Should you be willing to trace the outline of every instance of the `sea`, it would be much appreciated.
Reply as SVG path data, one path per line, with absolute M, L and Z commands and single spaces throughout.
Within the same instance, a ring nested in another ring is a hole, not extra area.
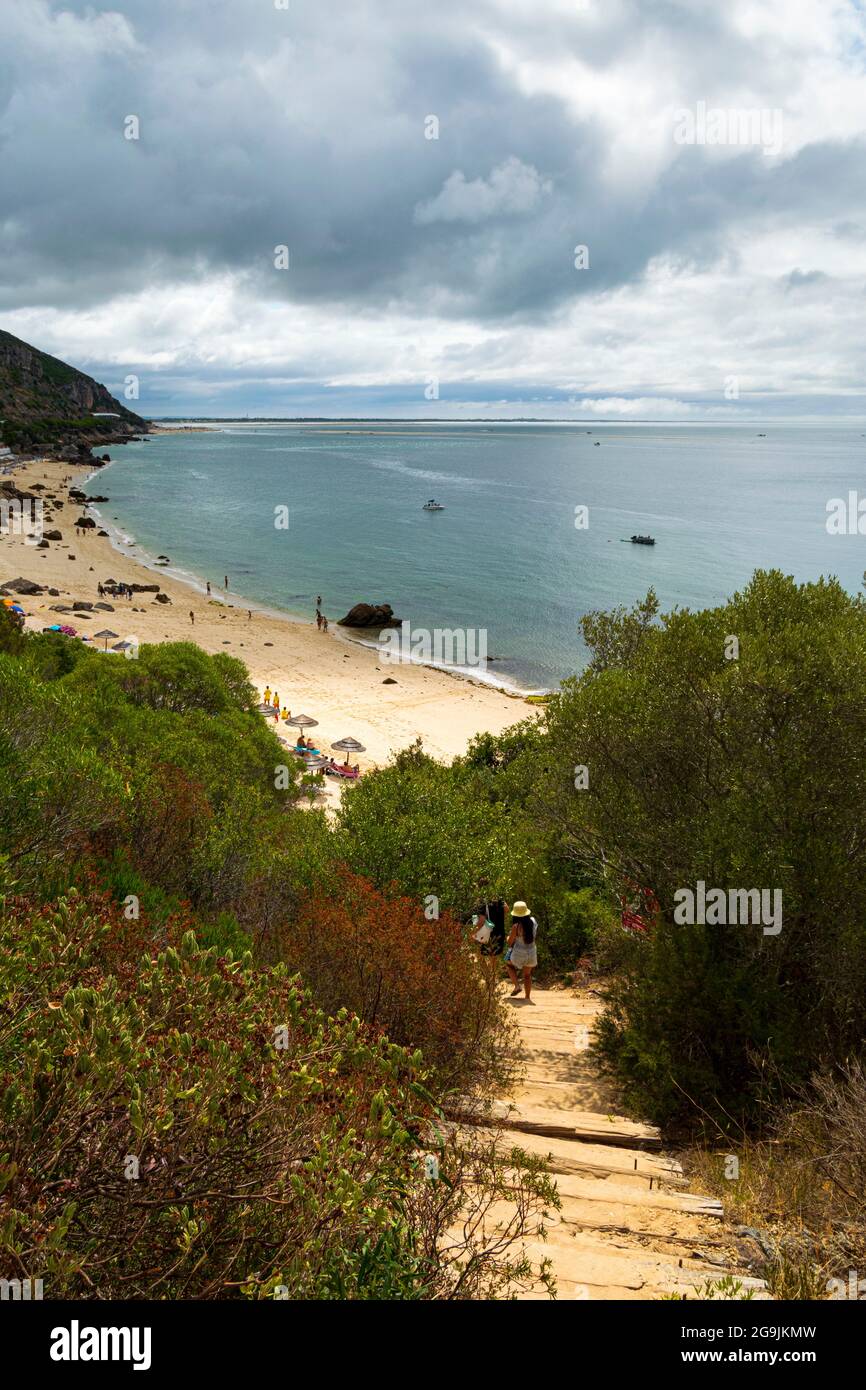
M 353 421 L 255 423 L 221 420 L 200 432 L 157 435 L 108 450 L 113 462 L 94 477 L 87 490 L 110 496 L 97 510 L 119 547 L 151 564 L 164 554 L 174 576 L 221 593 L 227 575 L 230 592 L 253 605 L 310 621 L 319 595 L 332 625 L 357 602 L 388 603 L 413 632 L 466 631 L 470 655 L 487 646 L 486 670 L 469 672 L 494 684 L 527 692 L 548 690 L 586 665 L 579 619 L 589 611 L 633 604 L 653 587 L 664 610 L 714 606 L 747 583 L 755 568 L 777 568 L 801 581 L 833 574 L 853 593 L 861 587 L 866 563 L 866 535 L 830 534 L 827 506 L 853 492 L 866 496 L 866 428 L 841 424 L 546 423 Z M 652 535 L 653 546 L 631 543 L 632 534 Z M 424 511 L 429 498 L 441 504 L 441 511 Z

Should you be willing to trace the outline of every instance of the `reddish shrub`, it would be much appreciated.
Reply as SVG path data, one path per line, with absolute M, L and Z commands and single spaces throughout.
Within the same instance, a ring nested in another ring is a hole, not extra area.
M 383 895 L 366 880 L 344 872 L 332 898 L 310 901 L 284 929 L 281 954 L 291 969 L 298 971 L 326 1013 L 346 1008 L 399 1045 L 422 1048 L 427 1064 L 436 1068 L 441 1084 L 464 1095 L 486 1093 L 502 1084 L 513 1059 L 512 1034 L 496 988 L 495 978 L 466 939 L 466 929 L 447 913 L 428 921 L 422 906 L 413 898 Z

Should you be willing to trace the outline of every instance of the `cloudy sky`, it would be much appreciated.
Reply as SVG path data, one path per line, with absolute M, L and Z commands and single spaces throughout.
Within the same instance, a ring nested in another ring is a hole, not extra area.
M 866 414 L 866 4 L 860 0 L 390 0 L 0 0 L 0 326 L 88 370 L 118 392 L 129 374 L 140 378 L 144 414 L 421 415 L 713 419 Z

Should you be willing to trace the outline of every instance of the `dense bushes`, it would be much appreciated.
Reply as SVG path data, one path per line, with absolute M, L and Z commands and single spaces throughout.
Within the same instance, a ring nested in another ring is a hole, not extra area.
M 464 915 L 480 897 L 500 897 L 512 892 L 530 858 L 521 827 L 514 822 L 509 803 L 493 803 L 483 792 L 483 788 L 459 767 L 450 768 L 425 755 L 419 743 L 399 754 L 388 767 L 364 779 L 345 796 L 339 822 L 338 851 L 344 860 L 382 890 L 392 886 L 420 901 L 433 894 L 441 909 Z
M 48 1296 L 210 1298 L 281 1295 L 304 1298 L 497 1298 L 547 1280 L 523 1255 L 522 1233 L 556 1197 L 536 1162 L 444 1126 L 440 1106 L 455 1091 L 476 1097 L 489 1092 L 509 1064 L 502 1009 L 461 927 L 446 915 L 428 921 L 421 902 L 378 892 L 342 864 L 352 837 L 331 829 L 321 812 L 299 810 L 297 775 L 274 777 L 286 753 L 256 712 L 243 666 L 185 644 L 141 650 L 137 662 L 114 659 L 47 635 L 19 641 L 11 629 L 0 653 L 0 1081 L 4 1095 L 0 1149 L 0 1277 L 43 1278 Z M 371 778 L 366 803 L 374 824 L 380 812 L 378 778 Z M 434 1152 L 441 1177 L 428 1177 L 423 1152 Z M 360 846 L 368 839 L 363 816 L 351 821 Z
M 615 934 L 604 1048 L 635 1105 L 664 1121 L 696 1114 L 695 1106 L 747 1120 L 822 1063 L 864 1047 L 863 997 L 866 992 L 866 861 L 866 601 L 848 596 L 835 581 L 799 586 L 777 573 L 760 574 L 724 607 L 696 614 L 677 612 L 652 625 L 652 606 L 589 623 L 587 636 L 599 638 L 593 666 L 581 679 L 568 682 L 549 710 L 550 764 L 557 774 L 537 786 L 538 808 L 575 865 L 606 877 L 614 894 L 636 884 L 655 893 L 659 920 L 641 939 Z M 677 892 L 701 881 L 709 888 L 782 890 L 783 924 L 779 934 L 765 934 L 762 925 L 678 925 L 673 918 Z M 573 769 L 588 768 L 589 789 L 575 791 Z
M 0 1275 L 43 1280 L 47 1298 L 207 1298 L 284 1296 L 294 1298 L 452 1298 L 493 1296 L 538 1279 L 514 1242 L 532 1215 L 555 1199 L 536 1164 L 471 1144 L 464 1150 L 437 1138 L 423 1057 L 372 1034 L 344 1011 L 328 1020 L 281 965 L 268 971 L 200 948 L 181 920 L 153 929 L 143 917 L 131 923 L 105 900 L 72 896 L 40 911 L 14 900 L 4 910 L 0 1036 Z M 519 1196 L 503 1229 L 495 1232 L 483 1214 L 513 1187 Z M 419 1145 L 438 1153 L 441 1177 L 435 1184 L 426 1176 Z M 462 1222 L 463 1236 L 442 1240 Z
M 346 1007 L 377 1032 L 407 1046 L 422 1043 L 426 1063 L 435 1071 L 437 1090 L 479 1094 L 501 1087 L 511 1063 L 511 1041 L 490 970 L 484 968 L 476 950 L 467 947 L 465 928 L 447 914 L 428 919 L 419 901 L 381 894 L 361 878 L 344 873 L 327 898 L 314 898 L 286 926 L 281 955 L 291 968 L 299 971 L 326 1012 Z
M 277 872 L 282 852 L 291 853 L 299 822 L 290 812 L 300 795 L 293 768 L 277 789 L 275 771 L 286 763 L 283 747 L 250 706 L 254 696 L 241 663 L 225 656 L 209 657 L 189 643 L 142 649 L 136 662 L 106 657 L 63 639 L 30 638 L 21 657 L 0 654 L 0 853 L 6 852 L 21 888 L 54 890 L 50 866 L 65 867 L 65 881 L 85 867 L 123 857 L 151 888 L 182 897 L 206 914 L 245 909 L 251 932 L 265 933 L 272 926 L 272 915 L 258 916 L 251 909 L 263 900 L 259 885 Z M 69 654 L 61 663 L 54 653 Z

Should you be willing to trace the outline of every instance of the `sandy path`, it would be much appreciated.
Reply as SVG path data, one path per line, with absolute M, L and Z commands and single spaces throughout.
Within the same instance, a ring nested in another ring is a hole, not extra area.
M 668 1293 L 692 1293 L 695 1288 L 731 1272 L 760 1297 L 764 1286 L 738 1269 L 734 1244 L 722 1219 L 721 1203 L 712 1198 L 689 1192 L 679 1164 L 663 1153 L 658 1130 L 620 1117 L 586 1045 L 602 1005 L 588 992 L 533 990 L 533 1005 L 510 999 L 524 1045 L 526 1074 L 511 1096 L 497 1108 L 505 1124 L 502 1140 L 547 1157 L 562 1200 L 562 1210 L 546 1221 L 547 1239 L 525 1243 L 534 1261 L 551 1260 L 560 1299 L 657 1299 Z
M 91 530 L 75 535 L 74 522 L 83 509 L 68 500 L 68 487 L 82 487 L 91 495 L 111 494 L 111 474 L 97 475 L 84 487 L 86 472 L 65 463 L 42 461 L 15 470 L 11 480 L 22 490 L 40 483 L 66 503 L 61 510 L 46 506 L 45 530 L 60 529 L 63 539 L 39 550 L 14 533 L 0 536 L 0 582 L 20 576 L 60 590 L 60 595 L 23 598 L 28 628 L 39 629 L 55 621 L 71 623 L 81 633 L 107 628 L 142 642 L 191 639 L 208 652 L 225 651 L 244 660 L 260 691 L 269 684 L 293 714 L 304 713 L 320 721 L 316 734 L 327 745 L 350 734 L 368 750 L 359 760 L 362 768 L 385 760 L 420 736 L 428 752 L 446 761 L 463 752 L 470 738 L 481 731 L 499 732 L 534 711 L 522 698 L 417 665 L 383 666 L 376 652 L 331 633 L 320 633 L 315 626 L 253 610 L 238 595 L 214 592 L 212 599 L 162 570 L 151 570 Z M 131 602 L 107 597 L 115 612 L 97 612 L 90 620 L 53 613 L 50 605 L 78 600 L 98 601 L 97 582 L 110 577 L 122 582 L 159 583 L 172 604 L 158 604 L 152 594 L 136 595 Z M 104 503 L 100 509 L 109 518 L 112 508 Z M 280 723 L 278 733 L 288 736 L 290 731 Z M 398 684 L 383 684 L 389 676 Z

